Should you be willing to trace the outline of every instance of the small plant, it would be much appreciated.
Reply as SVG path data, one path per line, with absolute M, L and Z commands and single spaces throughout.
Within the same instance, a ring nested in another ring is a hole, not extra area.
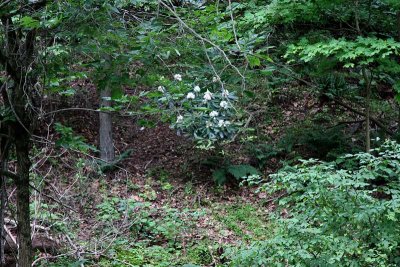
M 244 203 L 240 204 L 218 207 L 217 211 L 214 216 L 218 221 L 222 223 L 230 230 L 243 240 L 247 242 L 249 241 L 262 240 L 266 238 L 269 234 L 269 224 L 258 209 L 249 204 Z
M 56 145 L 64 147 L 69 149 L 81 151 L 86 153 L 87 152 L 91 150 L 92 151 L 96 151 L 98 150 L 94 147 L 86 143 L 86 141 L 84 137 L 77 135 L 75 135 L 73 130 L 71 127 L 67 127 L 63 125 L 60 123 L 56 123 L 55 126 L 55 130 L 61 135 L 59 139 L 56 141 Z
M 247 164 L 244 164 L 240 165 L 229 165 L 219 168 L 214 171 L 212 175 L 215 183 L 219 185 L 224 184 L 227 180 L 229 175 L 233 176 L 237 181 L 239 181 L 243 178 L 247 177 L 249 175 L 260 175 L 260 172 L 252 166 Z
M 221 185 L 227 182 L 231 178 L 235 179 L 236 182 L 241 182 L 242 178 L 246 177 L 250 175 L 262 175 L 257 169 L 252 166 L 248 164 L 233 164 L 225 154 L 221 152 L 222 156 L 218 155 L 210 157 L 201 164 L 210 167 L 213 171 L 212 176 L 214 181 L 217 185 Z
M 192 263 L 199 264 L 203 265 L 202 266 L 211 264 L 213 261 L 213 257 L 211 252 L 207 245 L 203 244 L 201 245 L 192 247 L 189 251 L 188 253 L 188 257 Z

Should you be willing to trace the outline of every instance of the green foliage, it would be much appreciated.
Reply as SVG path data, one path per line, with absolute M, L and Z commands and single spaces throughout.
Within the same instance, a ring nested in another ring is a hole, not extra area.
M 105 198 L 103 202 L 97 205 L 97 219 L 104 223 L 108 223 L 109 227 L 113 227 L 114 222 L 122 220 L 124 218 L 130 220 L 130 231 L 134 237 L 141 240 L 145 243 L 150 242 L 163 242 L 161 241 L 171 242 L 171 246 L 177 245 L 184 231 L 190 229 L 191 225 L 196 223 L 197 218 L 201 216 L 202 212 L 191 211 L 187 209 L 182 211 L 166 206 L 161 209 L 158 209 L 153 206 L 151 202 L 146 202 L 136 201 L 132 199 L 127 200 L 114 197 L 112 198 Z
M 213 261 L 213 258 L 212 253 L 211 253 L 209 248 L 205 245 L 201 245 L 191 248 L 188 252 L 188 258 L 192 263 L 199 264 L 202 266 L 206 265 L 210 265 Z
M 252 115 L 251 126 L 263 133 L 265 123 L 258 121 L 258 114 L 263 113 L 274 95 L 281 95 L 284 87 L 302 88 L 313 82 L 321 95 L 332 99 L 339 96 L 357 102 L 365 96 L 359 88 L 366 82 L 359 70 L 367 67 L 372 88 L 389 87 L 400 96 L 400 73 L 398 61 L 400 43 L 396 41 L 395 16 L 400 7 L 397 0 L 310 0 L 230 1 L 70 0 L 66 1 L 47 1 L 46 8 L 24 10 L 24 1 L 5 1 L 0 11 L 0 16 L 12 16 L 13 27 L 18 27 L 23 39 L 28 39 L 29 33 L 37 32 L 38 50 L 33 52 L 37 58 L 29 71 L 35 74 L 35 90 L 44 87 L 46 95 L 67 98 L 83 89 L 75 81 L 82 80 L 100 90 L 111 88 L 113 107 L 100 107 L 100 111 L 117 112 L 125 111 L 130 116 L 160 114 L 161 123 L 169 121 L 178 132 L 203 142 L 202 148 L 217 146 L 216 141 L 235 139 L 243 130 L 244 111 Z M 399 152 L 398 144 L 387 143 L 370 154 L 358 154 L 341 157 L 335 162 L 327 163 L 311 160 L 272 176 L 272 181 L 262 188 L 270 193 L 288 193 L 280 202 L 279 210 L 288 217 L 277 217 L 277 228 L 275 237 L 239 254 L 232 262 L 240 266 L 338 266 L 399 266 L 398 228 L 399 210 L 398 198 Z M 115 246 L 106 258 L 100 258 L 99 266 L 125 266 L 125 261 L 138 266 L 174 266 L 182 255 L 179 239 L 195 226 L 201 213 L 153 205 L 163 193 L 146 184 L 132 199 L 106 196 L 97 207 L 96 219 L 110 231 L 118 231 L 117 226 L 129 224 L 129 239 L 138 246 Z M 341 128 L 328 128 L 332 117 L 323 118 L 323 114 L 311 124 L 288 130 L 280 141 L 256 146 L 253 153 L 261 168 L 272 158 L 292 158 L 301 155 L 330 159 L 353 149 Z M 245 241 L 265 238 L 267 230 L 258 215 L 259 211 L 249 205 L 225 207 L 226 212 L 216 218 Z M 258 183 L 261 177 L 258 169 L 246 164 L 237 165 L 224 159 L 212 165 L 214 182 L 221 185 L 230 179 Z M 88 153 L 96 151 L 83 137 L 75 134 L 72 129 L 57 123 L 54 128 L 60 137 L 56 145 Z M 201 244 L 188 249 L 188 261 L 201 265 L 213 264 L 211 247 Z M 384 103 L 373 94 L 372 112 L 390 122 L 394 116 L 394 103 Z M 59 219 L 60 213 L 51 213 L 54 207 L 35 203 L 31 207 L 43 209 L 42 223 Z M 163 190 L 175 192 L 168 178 L 174 175 L 159 171 L 158 176 Z M 152 127 L 158 119 L 141 116 L 137 121 L 141 126 Z M 0 108 L 3 121 L 15 121 L 13 110 Z M 0 28 L 0 51 L 9 46 L 5 30 Z M 103 171 L 114 168 L 119 161 L 130 155 L 126 150 L 115 163 L 100 166 Z M 278 126 L 280 110 L 274 109 L 268 120 Z M 189 184 L 184 190 L 188 196 L 194 194 L 193 186 Z M 80 265 L 79 262 L 62 261 L 61 266 Z M 176 12 L 179 19 L 165 7 L 164 2 Z M 84 177 L 80 169 L 76 177 L 79 183 Z M 0 74 L 12 65 L 2 64 Z M 0 78 L 2 84 L 9 79 L 6 75 Z M 4 92 L 14 92 L 11 85 Z M 353 29 L 357 23 L 362 29 Z M 21 9 L 25 12 L 15 16 Z M 129 88 L 129 95 L 123 92 Z
M 313 160 L 305 161 L 301 164 L 291 168 L 287 168 L 271 176 L 271 182 L 262 185 L 261 189 L 271 193 L 286 192 L 285 196 L 279 200 L 279 208 L 276 213 L 277 227 L 274 238 L 270 239 L 245 250 L 234 259 L 233 265 L 238 266 L 351 266 L 397 266 L 400 262 L 399 246 L 400 242 L 398 222 L 400 218 L 399 186 L 400 170 L 400 145 L 394 142 L 388 141 L 370 153 L 362 153 L 340 157 L 336 162 L 325 163 Z M 282 212 L 288 212 L 287 216 L 281 217 Z
M 358 149 L 350 144 L 350 139 L 344 132 L 343 127 L 336 127 L 328 128 L 321 125 L 306 123 L 302 123 L 286 130 L 286 132 L 278 142 L 258 143 L 249 145 L 248 152 L 253 158 L 260 168 L 264 168 L 273 158 L 281 160 L 292 160 L 300 157 L 305 158 L 318 158 L 324 160 L 331 160 L 349 151 Z M 274 162 L 274 167 L 276 167 L 276 162 Z
M 221 167 L 215 170 L 214 171 L 212 175 L 215 183 L 219 185 L 224 184 L 228 179 L 229 175 L 233 176 L 236 180 L 240 181 L 241 179 L 250 175 L 259 175 L 260 173 L 257 169 L 250 165 L 245 164 L 239 165 L 232 165 L 230 164 L 223 167 Z
M 298 55 L 301 60 L 305 62 L 309 62 L 316 59 L 334 57 L 340 62 L 343 63 L 345 68 L 363 65 L 368 65 L 375 62 L 379 59 L 383 59 L 388 57 L 391 55 L 399 55 L 400 43 L 390 39 L 380 39 L 373 37 L 366 38 L 364 37 L 359 37 L 354 41 L 349 41 L 343 38 L 339 39 L 333 39 L 326 42 L 310 43 L 307 39 L 303 39 L 298 45 L 291 45 L 288 47 L 288 51 L 285 57 L 288 57 L 292 55 Z
M 86 263 L 88 261 L 84 260 L 77 260 L 66 257 L 61 257 L 55 262 L 49 262 L 45 260 L 39 261 L 39 265 L 37 266 L 44 267 L 79 267 Z
M 239 203 L 235 205 L 227 205 L 217 206 L 215 209 L 214 217 L 236 235 L 240 237 L 247 242 L 252 242 L 258 240 L 262 240 L 266 239 L 269 235 L 270 227 L 269 223 L 259 210 L 254 205 L 250 204 L 243 203 Z
M 271 158 L 279 157 L 285 154 L 286 151 L 282 148 L 280 147 L 280 143 L 276 144 L 268 144 L 263 143 L 259 144 L 250 144 L 249 148 L 248 149 L 248 153 L 253 157 L 257 164 L 260 169 L 265 167 L 268 162 L 269 162 Z
M 75 135 L 72 128 L 71 127 L 67 127 L 63 125 L 60 123 L 55 123 L 55 130 L 60 134 L 60 138 L 56 141 L 56 145 L 59 146 L 74 150 L 81 151 L 86 153 L 91 150 L 92 151 L 96 151 L 98 150 L 94 147 L 86 143 L 86 141 L 84 137 L 77 135 Z
M 320 159 L 331 159 L 349 150 L 349 138 L 344 133 L 342 127 L 337 127 L 327 128 L 323 126 L 314 124 L 309 127 L 307 125 L 303 125 L 300 127 L 296 127 L 288 130 L 286 134 L 278 143 L 278 147 L 288 152 L 296 150 L 301 154 L 308 157 L 316 157 Z
M 233 138 L 241 124 L 237 115 L 237 111 L 234 106 L 237 99 L 236 95 L 223 88 L 217 91 L 220 86 L 217 79 L 212 82 L 201 81 L 204 85 L 192 85 L 183 83 L 181 74 L 175 74 L 175 82 L 172 82 L 162 77 L 160 81 L 161 85 L 157 89 L 163 94 L 159 101 L 164 104 L 166 108 L 172 109 L 174 117 L 176 117 L 176 122 L 172 124 L 173 128 L 194 138 L 198 141 L 210 140 L 213 141 Z

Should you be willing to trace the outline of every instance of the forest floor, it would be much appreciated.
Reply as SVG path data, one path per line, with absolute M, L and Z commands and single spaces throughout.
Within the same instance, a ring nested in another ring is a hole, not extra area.
M 100 171 L 101 163 L 93 156 L 50 145 L 42 147 L 36 158 L 34 184 L 49 199 L 35 194 L 33 205 L 35 212 L 33 216 L 37 224 L 51 227 L 51 232 L 57 234 L 63 248 L 58 252 L 65 256 L 55 258 L 45 253 L 37 254 L 37 266 L 105 266 L 202 266 L 224 266 L 224 262 L 242 246 L 266 239 L 275 230 L 269 216 L 274 209 L 274 198 L 249 187 L 240 187 L 237 182 L 218 186 L 212 181 L 212 169 L 205 162 L 215 157 L 215 153 L 197 150 L 193 142 L 177 134 L 163 123 L 155 120 L 155 127 L 144 127 L 137 125 L 140 118 L 114 117 L 114 144 L 118 155 L 129 152 L 116 168 L 104 173 Z M 284 129 L 320 112 L 320 107 L 313 97 L 306 92 L 301 95 L 283 91 L 276 101 L 279 108 L 266 110 L 253 118 L 253 123 L 259 124 L 255 136 L 266 136 L 272 141 L 280 138 Z M 58 114 L 52 119 L 72 128 L 75 133 L 84 137 L 87 143 L 98 147 L 98 112 L 71 111 Z M 224 148 L 225 156 L 240 164 L 251 164 L 252 159 L 239 141 Z M 80 102 L 96 103 L 94 88 L 87 96 L 77 96 L 71 106 L 89 106 Z M 271 159 L 262 171 L 267 175 L 280 166 L 277 160 Z M 57 140 L 60 134 L 53 131 L 41 134 L 52 140 Z
M 36 158 L 34 184 L 47 198 L 35 193 L 33 204 L 35 223 L 46 227 L 51 226 L 50 232 L 57 235 L 62 247 L 58 253 L 65 256 L 55 258 L 51 255 L 42 252 L 37 254 L 37 266 L 106 266 L 181 266 L 185 264 L 192 264 L 196 266 L 223 266 L 224 261 L 241 246 L 260 240 L 265 240 L 273 229 L 268 218 L 269 211 L 273 209 L 273 203 L 265 193 L 256 193 L 254 188 L 240 187 L 236 184 L 227 184 L 223 186 L 216 186 L 212 179 L 212 170 L 204 162 L 213 155 L 209 152 L 196 150 L 194 142 L 178 135 L 165 124 L 157 122 L 155 127 L 139 127 L 136 119 L 120 117 L 114 117 L 114 143 L 118 156 L 129 151 L 129 156 L 121 161 L 115 169 L 104 173 L 98 170 L 101 164 L 95 157 L 52 145 L 43 146 Z M 73 111 L 58 115 L 53 119 L 73 128 L 75 134 L 83 136 L 88 144 L 97 146 L 98 113 L 83 113 L 79 111 Z M 240 146 L 232 145 L 229 151 L 235 154 L 235 160 L 241 163 L 250 161 L 240 150 Z M 48 140 L 57 140 L 61 135 L 51 130 L 41 135 L 47 135 Z M 72 106 L 80 107 L 79 101 L 92 101 L 81 95 Z
M 193 144 L 179 137 L 166 126 L 162 125 L 144 130 L 130 124 L 119 128 L 116 137 L 116 147 L 121 151 L 132 149 L 132 154 L 120 164 L 118 168 L 105 174 L 96 172 L 96 161 L 88 157 L 61 149 L 54 150 L 46 163 L 42 164 L 40 170 L 48 170 L 48 177 L 58 177 L 48 182 L 43 191 L 50 195 L 64 206 L 35 202 L 36 218 L 47 226 L 54 220 L 54 229 L 59 231 L 64 244 L 69 252 L 82 259 L 86 266 L 178 266 L 190 263 L 201 266 L 216 266 L 223 263 L 225 258 L 239 246 L 267 238 L 271 230 L 267 212 L 273 208 L 273 204 L 265 195 L 247 187 L 229 186 L 215 186 L 211 178 L 211 171 L 205 167 L 199 167 L 199 160 L 193 152 Z M 53 261 L 42 260 L 40 266 L 67 266 L 72 263 L 70 257 Z M 84 135 L 89 139 L 92 133 L 88 132 Z M 87 140 L 90 144 L 96 140 Z

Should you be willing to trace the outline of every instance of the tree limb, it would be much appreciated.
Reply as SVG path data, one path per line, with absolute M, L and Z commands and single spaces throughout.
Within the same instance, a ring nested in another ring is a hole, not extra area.
M 364 117 L 367 115 L 365 113 L 358 110 L 345 103 L 338 99 L 333 99 L 334 102 L 350 111 Z M 377 119 L 373 117 L 370 117 L 370 121 L 377 125 L 380 128 L 385 132 L 391 136 L 395 135 L 394 134 L 391 130 L 386 127 L 382 122 Z

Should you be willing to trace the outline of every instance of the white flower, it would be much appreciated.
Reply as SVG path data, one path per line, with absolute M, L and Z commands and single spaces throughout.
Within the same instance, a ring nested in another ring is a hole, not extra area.
M 228 108 L 228 102 L 226 101 L 221 101 L 220 103 L 220 107 L 226 109 Z
M 229 121 L 219 120 L 218 123 L 218 127 L 226 127 L 230 125 L 232 123 Z
M 188 99 L 195 99 L 195 94 L 191 92 L 189 92 L 186 97 Z
M 165 91 L 165 87 L 163 86 L 158 86 L 158 89 L 156 89 L 160 92 L 164 93 Z
M 225 89 L 223 89 L 222 92 L 222 96 L 224 97 L 228 97 L 229 95 L 229 91 Z
M 212 80 L 214 83 L 219 81 L 219 78 L 214 76 L 212 79 Z
M 216 111 L 211 111 L 213 112 L 210 112 L 209 116 L 211 117 L 215 117 L 219 115 L 220 114 Z
M 198 93 L 198 92 L 202 91 L 201 90 L 199 86 L 195 86 L 194 88 L 194 92 Z
M 380 137 L 376 137 L 376 141 L 380 141 Z
M 208 89 L 205 93 L 203 98 L 206 100 L 211 100 L 212 98 L 212 94 Z
M 177 123 L 179 123 L 183 121 L 183 116 L 181 115 L 180 114 L 177 118 L 176 124 Z
M 206 123 L 206 128 L 208 128 L 212 127 L 213 123 L 212 125 L 212 122 L 208 121 Z
M 182 81 L 182 75 L 178 74 L 176 74 L 173 76 L 175 80 L 180 81 Z

